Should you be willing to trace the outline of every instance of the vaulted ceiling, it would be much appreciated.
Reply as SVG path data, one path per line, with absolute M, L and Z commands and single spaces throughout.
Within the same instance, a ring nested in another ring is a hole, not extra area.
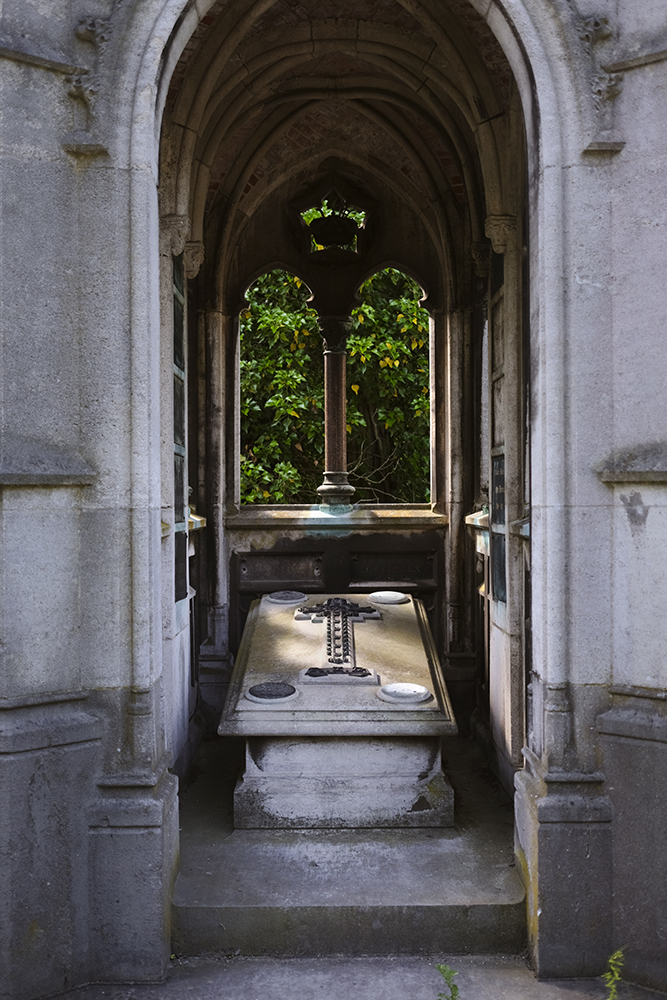
M 505 155 L 516 94 L 510 67 L 488 24 L 465 0 L 216 0 L 193 27 L 193 12 L 175 27 L 165 64 L 170 70 L 164 117 L 162 155 L 162 194 L 169 211 L 190 215 L 193 239 L 210 243 L 213 225 L 218 252 L 232 251 L 244 229 L 269 198 L 284 200 L 324 163 L 347 171 L 369 190 L 386 193 L 394 213 L 400 204 L 417 217 L 433 246 L 461 247 L 484 239 L 484 218 L 488 213 L 507 211 L 504 200 L 505 173 L 515 168 Z

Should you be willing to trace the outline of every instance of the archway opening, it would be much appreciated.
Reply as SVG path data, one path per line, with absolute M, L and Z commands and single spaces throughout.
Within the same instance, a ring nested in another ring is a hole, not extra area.
M 240 312 L 240 504 L 313 504 L 324 467 L 324 400 L 322 351 L 316 311 L 311 304 L 311 293 L 300 277 L 278 268 L 261 275 L 245 293 L 246 307 Z M 367 279 L 358 290 L 359 303 L 351 309 L 351 330 L 347 342 L 346 430 L 348 437 L 348 472 L 357 503 L 424 503 L 430 501 L 430 316 L 422 303 L 424 292 L 414 279 L 395 268 L 383 268 Z
M 415 280 L 395 268 L 386 268 L 377 272 L 364 282 L 357 293 L 361 303 L 352 309 L 353 329 L 348 341 L 347 388 L 348 470 L 351 484 L 356 488 L 359 501 L 374 503 L 425 503 L 430 501 L 430 437 L 431 417 L 430 394 L 430 316 L 422 301 L 424 293 Z
M 316 312 L 309 304 L 311 293 L 298 276 L 276 268 L 259 277 L 245 293 L 247 305 L 240 315 L 239 331 L 240 349 L 240 504 L 313 503 L 322 476 L 324 456 L 324 401 L 322 352 Z

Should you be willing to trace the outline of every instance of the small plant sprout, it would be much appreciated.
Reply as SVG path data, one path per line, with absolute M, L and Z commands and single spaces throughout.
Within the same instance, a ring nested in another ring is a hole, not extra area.
M 621 972 L 624 962 L 624 956 L 623 949 L 619 949 L 611 955 L 608 961 L 608 971 L 601 976 L 605 982 L 609 991 L 607 1000 L 617 1000 L 618 994 L 617 984 L 621 979 Z
M 453 983 L 454 978 L 458 973 L 446 964 L 437 964 L 436 969 L 441 974 L 445 981 L 446 985 L 446 991 L 438 993 L 438 1000 L 457 1000 L 459 993 L 459 987 Z

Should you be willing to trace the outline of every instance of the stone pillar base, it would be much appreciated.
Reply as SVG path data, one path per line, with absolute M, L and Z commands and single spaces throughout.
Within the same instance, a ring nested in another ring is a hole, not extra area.
M 274 738 L 252 737 L 246 740 L 246 769 L 236 788 L 234 798 L 234 821 L 237 828 L 315 829 L 320 828 L 407 828 L 452 826 L 454 818 L 454 792 L 441 768 L 439 738 L 388 737 L 384 738 Z
M 608 798 L 601 794 L 602 775 L 550 771 L 541 775 L 529 760 L 529 765 L 515 776 L 516 853 L 527 889 L 529 945 L 535 969 L 540 979 L 596 976 L 603 972 L 612 949 L 611 805 Z

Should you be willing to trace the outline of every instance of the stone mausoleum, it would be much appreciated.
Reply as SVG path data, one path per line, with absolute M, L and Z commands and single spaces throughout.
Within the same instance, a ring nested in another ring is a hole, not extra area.
M 628 979 L 667 990 L 667 355 L 664 349 L 667 248 L 667 13 L 664 0 L 8 0 L 0 7 L 1 223 L 0 508 L 2 603 L 0 697 L 0 997 L 30 1000 L 82 983 L 160 981 L 170 957 L 172 896 L 179 869 L 179 788 L 202 741 L 220 731 L 247 737 L 245 791 L 235 793 L 238 826 L 295 817 L 307 784 L 311 825 L 381 826 L 393 810 L 405 827 L 430 810 L 453 844 L 451 775 L 436 762 L 433 740 L 467 738 L 483 747 L 498 782 L 512 797 L 524 938 L 541 977 L 594 976 L 621 945 Z M 327 469 L 310 505 L 247 506 L 239 493 L 239 319 L 249 285 L 272 268 L 285 268 L 311 289 L 325 345 Z M 345 473 L 345 325 L 362 281 L 389 266 L 417 280 L 430 316 L 430 504 L 356 504 Z M 270 621 L 320 647 L 336 599 L 363 606 L 340 619 L 357 656 L 309 676 L 267 676 L 248 638 L 275 593 L 300 595 Z M 415 635 L 403 662 L 429 701 L 397 706 L 376 693 L 406 679 L 374 653 L 375 626 Z M 313 246 L 302 212 L 326 199 L 362 213 L 353 241 L 344 211 Z M 334 814 L 320 793 L 324 760 L 344 805 Z M 260 701 L 244 700 L 239 663 L 250 664 Z M 365 815 L 364 786 L 387 790 L 378 814 Z M 308 740 L 330 740 L 312 771 Z M 373 593 L 408 597 L 405 605 L 372 604 Z M 349 705 L 334 726 L 333 703 Z M 291 794 L 295 768 L 305 783 Z M 314 731 L 310 710 L 327 724 Z

